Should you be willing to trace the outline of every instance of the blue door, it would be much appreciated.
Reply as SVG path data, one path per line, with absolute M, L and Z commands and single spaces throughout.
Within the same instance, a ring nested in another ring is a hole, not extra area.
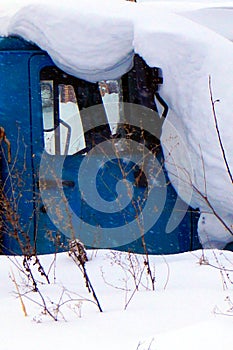
M 93 84 L 73 77 L 57 69 L 47 55 L 42 53 L 33 56 L 30 61 L 31 112 L 32 120 L 32 157 L 36 196 L 34 205 L 36 209 L 35 226 L 35 245 L 38 253 L 48 253 L 68 248 L 70 240 L 78 237 L 87 247 L 110 248 L 135 251 L 141 253 L 162 254 L 177 253 L 199 248 L 196 228 L 197 214 L 180 201 L 180 210 L 185 207 L 185 216 L 174 225 L 171 232 L 167 233 L 167 227 L 177 199 L 177 194 L 170 183 L 164 166 L 163 154 L 160 146 L 153 134 L 153 130 L 144 130 L 140 126 L 148 112 L 137 103 L 146 103 L 145 95 L 140 101 L 136 90 L 140 88 L 134 81 L 135 70 L 118 81 L 111 81 Z M 121 113 L 127 113 L 127 123 L 114 119 L 111 105 Z M 119 90 L 126 107 L 124 111 L 119 111 Z M 143 156 L 146 148 L 150 150 L 150 161 L 144 163 Z M 151 127 L 155 126 L 156 106 L 151 116 Z M 139 116 L 139 120 L 135 121 L 135 103 Z M 129 124 L 132 119 L 134 125 Z
M 11 148 L 11 161 L 8 156 L 8 146 L 2 137 L 0 141 L 0 195 L 1 199 L 0 203 L 1 225 L 1 253 L 8 254 L 31 254 L 35 251 L 34 241 L 35 219 L 35 185 L 33 173 L 32 152 L 30 101 L 30 94 L 28 64 L 31 56 L 38 51 L 38 48 L 18 38 L 10 38 L 2 37 L 0 40 L 0 73 L 1 77 L 0 82 L 0 127 L 4 128 L 6 137 Z

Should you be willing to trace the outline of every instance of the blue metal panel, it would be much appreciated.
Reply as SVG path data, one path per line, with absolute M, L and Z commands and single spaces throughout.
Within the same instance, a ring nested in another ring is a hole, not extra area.
M 134 203 L 131 202 L 126 208 L 115 213 L 105 213 L 92 208 L 98 208 L 98 201 L 94 202 L 92 207 L 87 204 L 80 193 L 78 181 L 78 174 L 81 162 L 85 156 L 76 156 L 68 156 L 65 160 L 63 170 L 63 179 L 73 179 L 75 185 L 72 187 L 65 187 L 64 192 L 73 212 L 85 222 L 96 227 L 96 240 L 102 227 L 109 228 L 109 244 L 112 248 L 114 236 L 111 235 L 111 228 L 118 227 L 120 235 L 120 226 L 125 225 L 134 220 L 143 208 L 143 202 L 147 197 L 147 189 L 143 187 L 136 187 L 132 169 L 134 164 L 132 163 L 124 164 L 125 169 L 125 173 L 129 174 L 126 179 L 132 183 L 134 192 L 133 199 Z M 148 254 L 170 254 L 179 253 L 200 248 L 200 245 L 197 234 L 197 220 L 199 215 L 190 208 L 179 225 L 170 233 L 166 233 L 166 227 L 177 198 L 177 194 L 172 186 L 169 182 L 166 172 L 162 164 L 162 159 L 160 159 L 163 170 L 165 174 L 167 182 L 167 193 L 166 200 L 162 214 L 148 232 L 143 232 Z M 119 164 L 119 159 L 115 159 L 117 160 L 106 163 L 98 173 L 96 180 L 96 186 L 100 194 L 104 199 L 109 201 L 109 206 L 111 206 L 111 201 L 116 199 L 116 185 L 119 180 L 122 180 L 122 165 Z M 142 238 L 137 236 L 136 240 L 124 246 L 117 247 L 118 250 L 129 251 L 140 253 L 145 253 L 142 242 Z M 84 175 L 88 190 L 89 184 L 93 181 L 93 177 L 91 173 L 87 171 Z M 87 229 L 82 223 L 76 231 L 80 233 L 80 237 L 84 237 Z M 101 158 L 96 157 L 96 162 L 101 163 Z M 93 246 L 97 244 L 93 235 Z M 154 215 L 153 212 L 144 215 Z
M 16 37 L 13 36 L 9 37 L 0 37 L 0 51 L 16 51 L 20 52 L 25 51 L 41 51 L 41 49 L 37 46 L 36 45 L 26 41 L 23 39 L 19 37 Z
M 41 98 L 40 79 L 40 73 L 43 68 L 47 66 L 52 66 L 54 65 L 51 59 L 46 53 L 40 52 L 40 53 L 33 55 L 30 60 L 30 73 L 31 107 L 32 123 L 32 136 L 33 142 L 32 146 L 33 158 L 33 169 L 36 186 L 35 188 L 36 196 L 36 206 L 35 239 L 36 250 L 38 254 L 47 254 L 61 251 L 68 248 L 68 243 L 66 238 L 63 234 L 59 232 L 57 228 L 46 213 L 43 201 L 41 199 L 39 191 L 39 172 L 41 157 L 44 150 L 43 127 Z M 51 195 L 56 195 L 56 193 L 51 193 Z M 52 163 L 48 164 L 52 166 Z M 54 157 L 50 160 L 54 159 Z
M 31 133 L 30 122 L 28 62 L 31 52 L 0 51 L 0 73 L 1 77 L 0 82 L 0 125 L 4 127 L 12 149 L 12 162 L 8 165 L 2 156 L 2 177 L 4 192 L 6 196 L 6 201 L 5 205 L 8 206 L 8 212 L 4 216 L 5 223 L 3 229 L 3 253 L 9 254 L 21 253 L 23 249 L 27 248 L 31 251 L 33 247 L 34 223 L 33 179 L 31 157 Z

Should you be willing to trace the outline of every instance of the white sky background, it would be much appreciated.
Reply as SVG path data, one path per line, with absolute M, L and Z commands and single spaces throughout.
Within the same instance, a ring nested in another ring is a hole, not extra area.
M 69 73 L 86 79 L 113 78 L 122 74 L 129 68 L 129 59 L 133 49 L 143 57 L 149 65 L 162 68 L 164 80 L 161 94 L 169 106 L 169 114 L 163 132 L 163 142 L 165 154 L 172 148 L 172 160 L 166 156 L 167 167 L 171 175 L 174 171 L 173 162 L 176 168 L 186 169 L 186 182 L 192 178 L 192 183 L 198 190 L 207 195 L 214 208 L 229 226 L 233 224 L 233 217 L 231 210 L 233 202 L 232 184 L 226 170 L 216 133 L 210 99 L 208 80 L 211 76 L 213 98 L 221 101 L 215 105 L 218 118 L 219 127 L 229 166 L 233 169 L 232 138 L 232 110 L 228 107 L 233 105 L 233 71 L 232 67 L 233 57 L 232 30 L 233 2 L 173 2 L 160 1 L 136 3 L 115 0 L 83 1 L 69 0 L 58 5 L 53 1 L 39 2 L 29 1 L 12 1 L 1 6 L 2 13 L 1 32 L 17 34 L 36 43 L 48 52 L 57 65 Z M 199 224 L 199 235 L 204 246 L 222 247 L 233 238 L 211 214 L 205 213 Z M 182 148 L 171 143 L 172 138 L 169 129 L 169 121 L 174 125 L 183 142 Z M 182 198 L 186 200 L 190 197 L 190 190 L 180 182 L 181 186 L 177 185 L 175 180 L 176 176 L 172 177 L 173 183 Z M 204 212 L 209 211 L 202 199 L 198 198 L 194 193 L 191 203 L 194 207 L 198 207 Z M 187 169 L 188 158 L 191 158 L 191 168 Z M 28 8 L 25 4 L 31 4 Z

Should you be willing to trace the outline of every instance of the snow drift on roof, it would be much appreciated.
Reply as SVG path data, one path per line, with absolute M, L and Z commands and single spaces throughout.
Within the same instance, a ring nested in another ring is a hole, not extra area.
M 20 35 L 25 39 L 35 43 L 44 50 L 47 51 L 55 63 L 62 69 L 68 73 L 83 79 L 90 81 L 97 81 L 103 79 L 111 79 L 119 77 L 130 69 L 132 64 L 133 48 L 133 23 L 124 13 L 127 3 L 120 1 L 106 1 L 102 0 L 97 3 L 88 0 L 84 2 L 74 3 L 70 0 L 69 5 L 59 4 L 59 8 L 56 4 L 35 4 L 23 7 L 13 17 L 10 22 L 7 33 Z

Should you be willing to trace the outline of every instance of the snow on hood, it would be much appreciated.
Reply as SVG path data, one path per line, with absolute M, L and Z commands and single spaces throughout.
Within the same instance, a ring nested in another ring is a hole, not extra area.
M 162 97 L 167 101 L 170 111 L 163 129 L 162 139 L 167 167 L 173 183 L 181 197 L 188 202 L 190 191 L 194 189 L 191 201 L 192 206 L 200 208 L 202 213 L 199 223 L 199 236 L 204 246 L 223 247 L 227 242 L 232 241 L 232 236 L 212 213 L 205 199 L 207 197 L 213 208 L 230 228 L 233 223 L 233 198 L 232 183 L 228 175 L 220 147 L 214 122 L 210 92 L 212 88 L 214 100 L 220 100 L 215 105 L 221 136 L 229 165 L 233 172 L 232 109 L 233 101 L 233 44 L 229 39 L 233 38 L 233 25 L 232 18 L 233 2 L 222 3 L 212 2 L 145 2 L 138 4 L 118 0 L 78 1 L 67 0 L 65 5 L 59 3 L 59 7 L 52 0 L 42 4 L 34 3 L 28 6 L 18 4 L 17 10 L 11 11 L 8 17 L 3 15 L 0 21 L 0 30 L 2 34 L 16 34 L 34 42 L 49 53 L 55 63 L 66 72 L 90 81 L 94 81 L 118 77 L 131 68 L 133 50 L 141 55 L 150 66 L 160 67 L 163 72 L 164 82 L 161 92 Z M 173 168 L 186 170 L 181 187 Z M 182 140 L 183 144 L 176 144 L 176 132 Z M 187 167 L 188 157 L 191 161 L 191 169 Z M 24 0 L 23 4 L 33 2 Z M 190 188 L 190 178 L 193 184 Z M 198 191 L 204 195 L 198 196 Z M 211 78 L 211 87 L 208 85 Z

